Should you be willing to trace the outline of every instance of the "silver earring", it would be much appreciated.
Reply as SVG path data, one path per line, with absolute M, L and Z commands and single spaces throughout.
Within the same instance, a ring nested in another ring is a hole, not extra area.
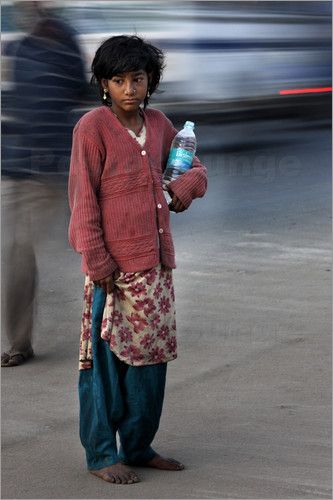
M 151 97 L 150 96 L 150 92 L 148 90 L 147 94 L 147 98 Z
M 104 92 L 103 95 L 103 100 L 106 100 L 107 98 L 107 89 L 104 88 L 103 91 Z

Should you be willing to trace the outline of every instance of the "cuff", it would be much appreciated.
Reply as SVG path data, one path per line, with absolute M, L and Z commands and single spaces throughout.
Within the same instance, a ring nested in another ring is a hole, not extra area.
M 109 256 L 104 262 L 100 263 L 100 265 L 92 265 L 86 255 L 82 254 L 82 270 L 89 275 L 90 279 L 93 281 L 99 280 L 111 275 L 118 267 L 117 263 Z

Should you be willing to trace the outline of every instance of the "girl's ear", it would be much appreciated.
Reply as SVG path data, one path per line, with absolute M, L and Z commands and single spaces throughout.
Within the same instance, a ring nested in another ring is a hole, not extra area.
M 107 90 L 108 86 L 108 80 L 106 79 L 101 79 L 101 84 L 103 89 L 106 88 Z

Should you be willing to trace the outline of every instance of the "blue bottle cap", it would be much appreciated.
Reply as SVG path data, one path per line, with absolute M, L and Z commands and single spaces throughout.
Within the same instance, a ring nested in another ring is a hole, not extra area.
M 190 121 L 186 121 L 184 127 L 188 127 L 192 129 L 193 129 L 195 125 L 194 122 Z

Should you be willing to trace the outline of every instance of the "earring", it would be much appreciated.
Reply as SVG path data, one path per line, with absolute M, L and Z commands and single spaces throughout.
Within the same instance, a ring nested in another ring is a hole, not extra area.
M 107 98 L 107 89 L 104 88 L 103 91 L 104 92 L 103 95 L 103 100 L 106 100 Z
M 150 92 L 148 90 L 147 94 L 147 98 L 150 98 Z

